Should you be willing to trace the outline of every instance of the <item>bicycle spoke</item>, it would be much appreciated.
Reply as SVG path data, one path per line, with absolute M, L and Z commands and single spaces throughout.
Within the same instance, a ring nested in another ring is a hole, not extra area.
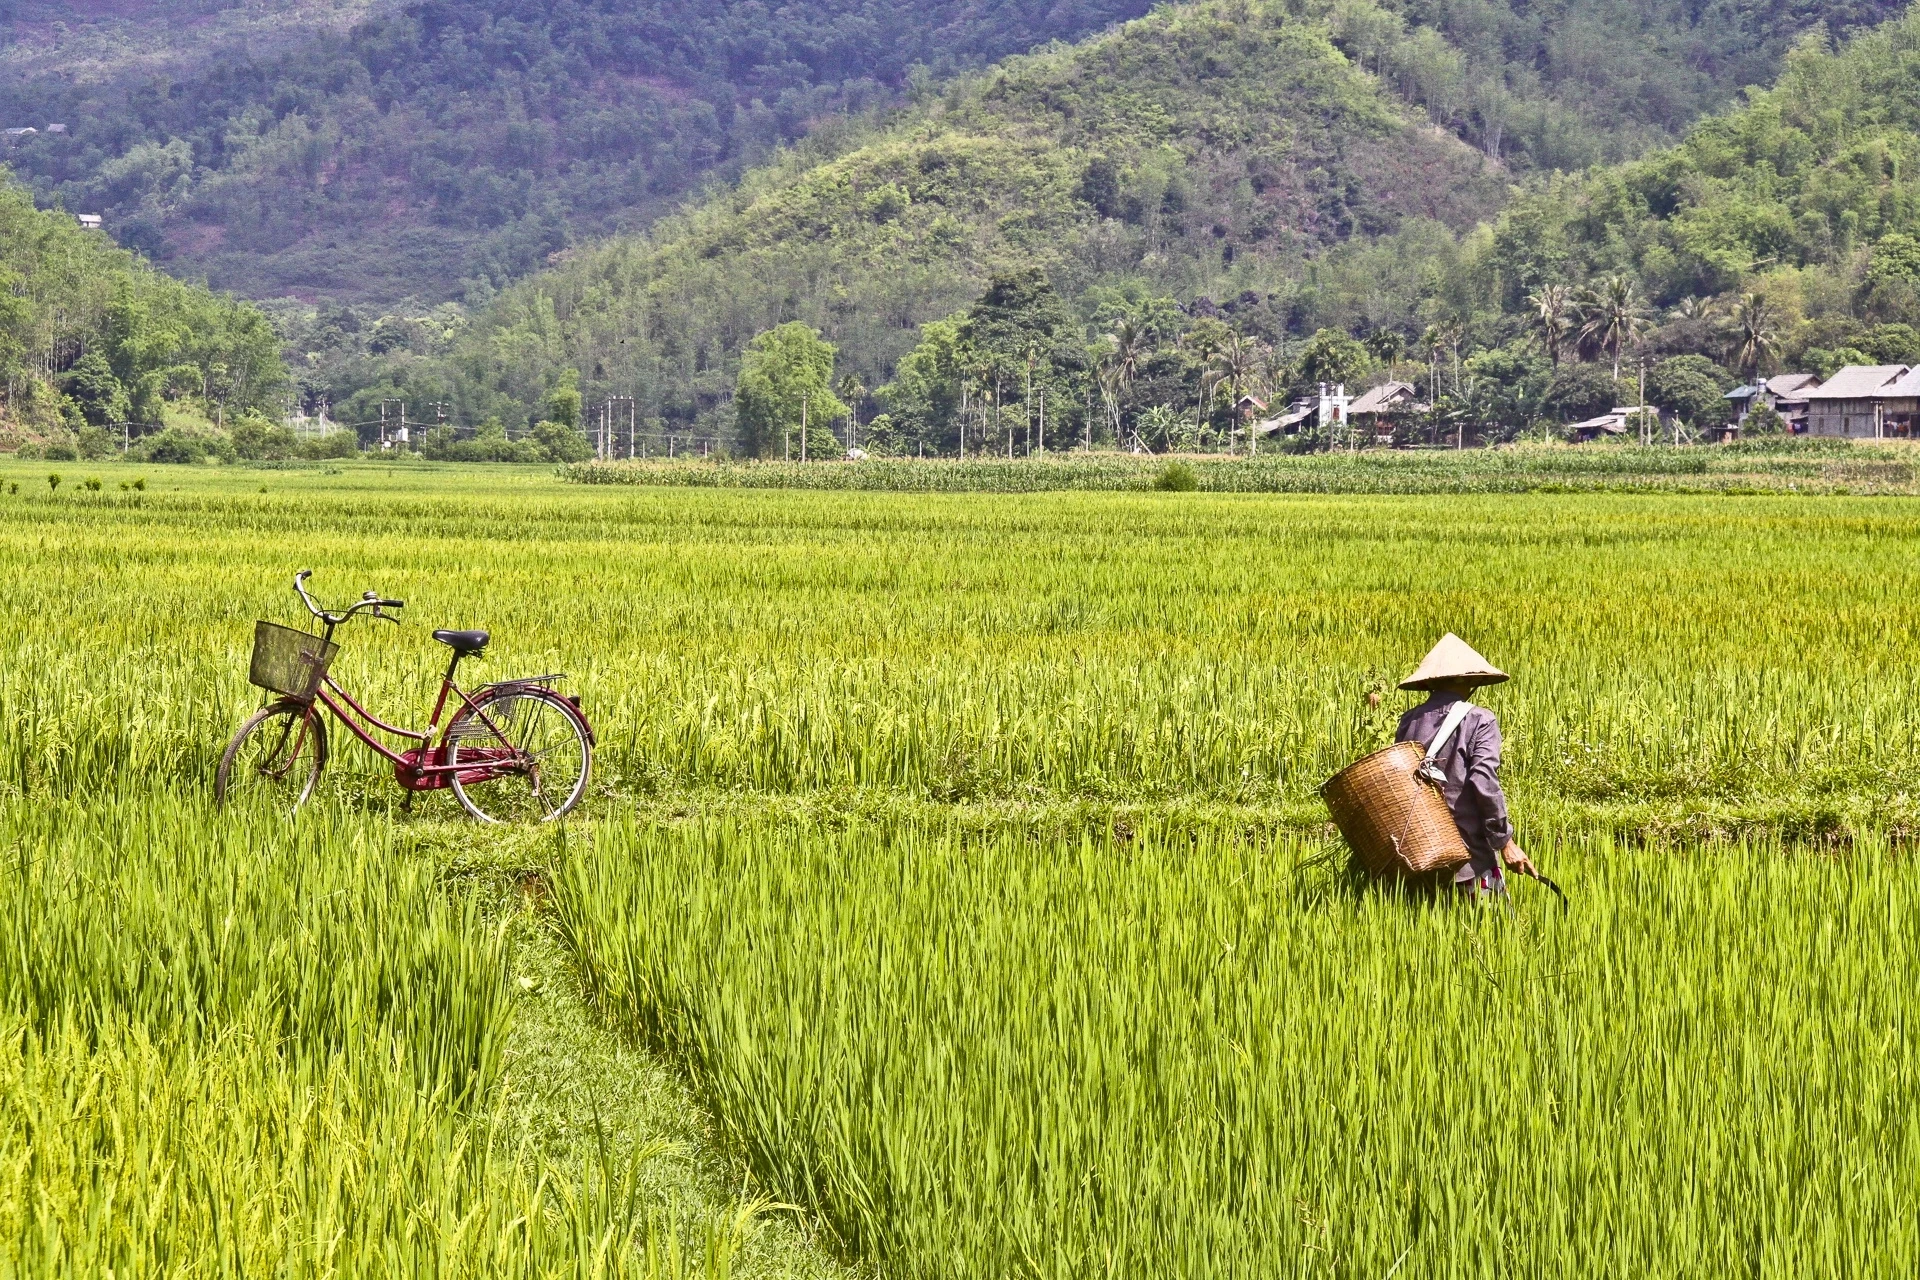
M 510 690 L 475 704 L 448 736 L 455 744 L 455 763 L 472 759 L 474 768 L 456 772 L 454 788 L 463 803 L 474 815 L 493 821 L 548 820 L 572 808 L 584 787 L 589 763 L 588 745 L 571 717 L 544 694 Z M 488 753 L 510 752 L 510 759 L 489 758 Z

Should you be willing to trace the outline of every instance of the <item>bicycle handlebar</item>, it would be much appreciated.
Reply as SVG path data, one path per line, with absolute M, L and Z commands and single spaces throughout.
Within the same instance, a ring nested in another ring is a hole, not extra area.
M 297 572 L 294 579 L 294 588 L 312 615 L 330 627 L 337 626 L 363 610 L 371 610 L 370 616 L 398 624 L 399 619 L 382 612 L 383 608 L 400 609 L 406 607 L 403 600 L 382 598 L 370 591 L 365 593 L 360 601 L 342 611 L 335 612 L 321 608 L 308 593 L 304 584 L 312 574 L 312 570 L 304 569 Z

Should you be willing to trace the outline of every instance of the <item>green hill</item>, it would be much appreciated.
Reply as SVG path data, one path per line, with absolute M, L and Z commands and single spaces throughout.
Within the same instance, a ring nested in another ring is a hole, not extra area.
M 1189 300 L 1203 296 L 1286 308 L 1288 298 L 1271 299 L 1332 244 L 1388 239 L 1402 255 L 1447 251 L 1455 234 L 1490 216 L 1504 201 L 1508 176 L 1476 150 L 1407 110 L 1336 48 L 1322 25 L 1292 17 L 1286 4 L 1225 1 L 1165 9 L 1082 45 L 1015 59 L 907 113 L 836 154 L 824 145 L 802 146 L 648 236 L 612 240 L 506 293 L 471 329 L 460 357 L 472 383 L 516 405 L 534 405 L 562 367 L 579 367 L 592 390 L 639 394 L 650 413 L 691 421 L 731 391 L 733 356 L 754 333 L 795 316 L 821 327 L 870 383 L 886 377 L 923 324 L 965 307 L 995 272 L 1038 265 L 1071 297 L 1127 284 Z M 1377 282 L 1383 307 L 1404 309 L 1419 272 Z M 476 391 L 469 412 L 500 411 Z
M 182 272 L 259 297 L 283 295 L 367 302 L 477 296 L 540 265 L 573 238 L 644 226 L 713 175 L 729 176 L 836 114 L 890 101 L 910 84 L 1058 39 L 1073 39 L 1144 11 L 1147 0 L 828 0 L 770 7 L 755 0 L 292 0 L 236 7 L 227 0 L 164 0 L 146 5 L 0 0 L 0 124 L 43 129 L 0 152 L 45 202 L 104 214 L 114 235 Z
M 1548 186 L 1516 204 L 1499 233 L 1512 295 L 1548 278 L 1631 272 L 1657 303 L 1722 293 L 1753 284 L 1795 295 L 1821 313 L 1860 310 L 1863 317 L 1920 320 L 1902 284 L 1920 267 L 1910 239 L 1920 223 L 1920 10 L 1854 39 L 1835 53 L 1809 43 L 1786 58 L 1777 86 L 1755 94 L 1747 105 L 1701 123 L 1675 148 L 1581 179 Z
M 1906 15 L 1833 50 L 1810 36 L 1782 59 L 1779 85 L 1695 126 L 1679 144 L 1633 162 L 1523 182 L 1419 115 L 1332 42 L 1331 23 L 1293 16 L 1288 5 L 1223 1 L 1163 10 L 1085 45 L 1015 60 L 838 151 L 804 146 L 644 238 L 614 240 L 508 292 L 469 331 L 459 358 L 470 413 L 529 413 L 563 369 L 580 369 L 588 395 L 630 394 L 678 429 L 723 434 L 736 354 L 752 334 L 796 317 L 821 329 L 866 386 L 889 380 L 926 323 L 968 308 L 995 274 L 1038 267 L 1095 334 L 1117 315 L 1180 303 L 1185 313 L 1158 323 L 1129 416 L 1156 408 L 1191 416 L 1207 392 L 1205 354 L 1176 339 L 1210 316 L 1276 351 L 1237 385 L 1311 385 L 1317 371 L 1358 378 L 1390 362 L 1440 396 L 1448 432 L 1493 436 L 1574 418 L 1638 392 L 1613 381 L 1614 363 L 1686 355 L 1648 392 L 1705 424 L 1734 380 L 1784 363 L 1824 370 L 1852 359 L 1920 360 L 1920 15 Z M 1554 343 L 1546 341 L 1536 297 L 1550 285 L 1565 292 Z M 1301 344 L 1324 325 L 1369 338 L 1369 350 L 1327 336 Z M 1099 386 L 1085 379 L 1069 399 L 1091 409 Z
M 4 399 L 0 399 L 0 450 L 25 445 L 103 450 L 124 436 L 173 425 L 189 430 L 204 419 L 222 421 L 256 407 L 275 407 L 285 383 L 277 335 L 256 307 L 172 279 L 66 214 L 36 210 L 27 191 L 0 168 L 0 378 L 4 378 Z
M 925 93 L 946 75 L 1055 41 L 1079 39 L 1146 12 L 1149 0 L 814 0 L 776 6 L 744 0 L 292 0 L 239 4 L 228 0 L 0 0 L 0 126 L 68 128 L 10 139 L 0 153 L 42 201 L 105 215 L 111 234 L 182 273 L 260 297 L 288 295 L 372 305 L 482 298 L 574 242 L 644 228 L 713 178 L 728 179 L 836 120 Z M 1668 141 L 1749 84 L 1771 82 L 1783 49 L 1805 30 L 1847 31 L 1895 12 L 1899 0 L 1292 0 L 1285 12 L 1321 15 L 1338 47 L 1436 125 L 1519 172 L 1621 160 Z

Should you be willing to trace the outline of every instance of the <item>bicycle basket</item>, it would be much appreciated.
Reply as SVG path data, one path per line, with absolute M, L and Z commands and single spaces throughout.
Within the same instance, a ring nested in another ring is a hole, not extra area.
M 312 701 L 331 660 L 337 651 L 337 646 L 309 633 L 262 620 L 257 622 L 248 679 L 253 685 L 306 702 Z

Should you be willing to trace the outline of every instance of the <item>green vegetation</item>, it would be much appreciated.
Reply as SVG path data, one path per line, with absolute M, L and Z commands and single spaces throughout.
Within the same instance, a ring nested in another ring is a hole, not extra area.
M 772 1183 L 803 1195 L 888 1273 L 910 1276 L 1101 1273 L 1187 1275 L 1543 1273 L 1903 1274 L 1920 1256 L 1912 1225 L 1920 1144 L 1909 1121 L 1912 998 L 1904 978 L 1920 919 L 1912 864 L 1876 845 L 1814 871 L 1804 856 L 1748 845 L 1666 860 L 1535 819 L 1528 833 L 1579 886 L 1570 915 L 1533 898 L 1508 919 L 1339 889 L 1297 866 L 1325 853 L 1319 839 L 1263 839 L 1193 823 L 1067 838 L 1017 825 L 985 835 L 946 828 L 606 824 L 559 883 L 559 911 L 601 1008 L 632 1031 L 675 1051 Z
M 774 8 L 737 2 L 644 8 L 603 0 L 558 7 L 525 2 L 291 3 L 237 15 L 205 0 L 127 7 L 10 0 L 0 18 L 0 117 L 34 126 L 63 121 L 70 131 L 14 140 L 8 154 L 43 198 L 105 214 L 123 241 L 256 296 L 288 293 L 388 302 L 412 294 L 431 305 L 461 291 L 476 301 L 581 236 L 642 228 L 713 174 L 732 175 L 837 115 L 934 93 L 942 76 L 1060 40 L 1077 40 L 1148 10 L 1143 0 L 1002 0 L 987 4 L 828 0 Z M 1417 0 L 1313 0 L 1293 10 L 1323 17 L 1345 51 L 1438 125 L 1517 167 L 1571 169 L 1628 156 L 1676 134 L 1747 84 L 1768 83 L 1787 43 L 1812 28 L 1840 34 L 1893 13 L 1894 0 L 1772 0 L 1675 6 L 1637 1 L 1453 4 Z
M 262 313 L 249 305 L 177 282 L 61 214 L 37 211 L 26 191 L 0 169 L 0 373 L 5 395 L 0 401 L 0 448 L 31 444 L 56 458 L 101 457 L 121 443 L 126 432 L 152 432 L 180 419 L 212 429 L 219 420 L 274 402 L 284 380 L 277 339 Z
M 1423 245 L 1440 245 L 1498 208 L 1504 183 L 1473 150 L 1406 120 L 1376 82 L 1341 57 L 1320 25 L 1291 17 L 1282 3 L 1207 4 L 1168 9 L 1080 46 L 1015 59 L 916 108 L 860 144 L 831 154 L 825 143 L 799 148 L 641 239 L 617 239 L 506 293 L 464 333 L 456 356 L 470 417 L 536 404 L 560 368 L 581 369 L 589 399 L 615 391 L 640 397 L 646 414 L 686 426 L 724 420 L 738 351 L 757 333 L 794 317 L 820 328 L 867 385 L 880 386 L 914 344 L 916 327 L 964 311 L 990 291 L 992 278 L 1039 268 L 1067 298 L 1134 277 L 1155 296 L 1235 298 L 1251 290 L 1269 328 L 1277 315 L 1258 286 L 1300 270 L 1305 259 L 1363 230 L 1369 237 L 1399 228 Z
M 1844 441 L 1759 438 L 1713 449 L 1674 447 L 1518 445 L 1496 449 L 1340 452 L 1233 459 L 1187 455 L 1174 460 L 1111 453 L 1053 454 L 1045 458 L 917 460 L 876 459 L 830 465 L 707 461 L 586 463 L 566 468 L 565 478 L 575 483 L 716 488 L 1012 493 L 1161 490 L 1254 493 L 1408 494 L 1644 491 L 1742 494 L 1766 492 L 1920 495 L 1915 451 L 1908 444 L 1856 445 Z
M 561 484 L 543 473 L 348 462 L 331 471 L 166 470 L 139 491 L 46 485 L 43 467 L 0 466 L 0 609 L 17 622 L 0 637 L 0 821 L 10 853 L 0 909 L 12 961 L 0 978 L 0 1151 L 35 1150 L 0 1180 L 0 1238 L 79 1270 L 140 1270 L 158 1256 L 264 1269 L 370 1260 L 456 1274 L 643 1274 L 674 1240 L 689 1270 L 775 1276 L 832 1271 L 795 1231 L 727 1225 L 764 1194 L 817 1210 L 832 1241 L 888 1274 L 1163 1272 L 1607 1271 L 1904 1274 L 1916 1259 L 1910 967 L 1920 886 L 1900 844 L 1917 822 L 1914 509 L 1888 498 L 1628 494 L 1375 497 L 1154 492 L 1021 495 L 756 492 Z M 566 669 L 600 732 L 601 788 L 565 835 L 455 827 L 444 795 L 400 813 L 386 772 L 354 748 L 300 823 L 211 814 L 197 797 L 225 735 L 257 698 L 242 676 L 251 619 L 293 616 L 286 574 L 310 563 L 334 594 L 372 585 L 410 600 L 405 627 L 351 630 L 335 670 L 378 708 L 422 706 L 438 667 L 429 625 L 486 625 L 496 637 L 482 673 Z M 1402 701 L 1389 684 L 1443 627 L 1465 632 L 1517 677 L 1483 696 L 1502 718 L 1519 835 L 1573 896 L 1571 913 L 1524 892 L 1511 913 L 1459 911 L 1360 890 L 1341 876 L 1314 785 L 1389 733 Z M 660 1093 L 634 1054 L 664 1054 L 712 1115 L 712 1131 L 621 1100 Z M 598 1042 L 571 994 L 577 979 L 600 1017 L 643 1049 Z M 648 1158 L 650 1136 L 671 1136 L 708 1155 Z M 1559 450 L 1571 459 L 1634 459 L 1633 449 Z
M 576 236 L 643 226 L 713 175 L 733 173 L 836 113 L 858 112 L 949 72 L 1057 39 L 1073 39 L 1145 10 L 1143 0 L 821 1 L 774 7 L 740 1 L 646 6 L 602 0 L 556 6 L 532 0 L 447 0 L 283 6 L 279 31 L 262 24 L 204 42 L 179 40 L 180 27 L 205 28 L 215 4 L 194 0 L 145 5 L 135 18 L 78 33 L 76 17 L 122 18 L 124 7 L 89 15 L 23 0 L 0 7 L 0 41 L 12 34 L 11 74 L 0 74 L 0 115 L 5 125 L 65 122 L 69 132 L 12 140 L 5 155 L 44 199 L 104 215 L 122 242 L 244 293 L 390 302 L 413 295 L 430 305 L 459 295 L 482 301 L 495 286 L 539 267 Z M 85 46 L 91 64 L 76 76 L 73 56 Z
M 855 410 L 886 416 L 912 450 L 953 451 L 963 430 L 1006 441 L 1003 408 L 1017 382 L 1024 433 L 1047 411 L 1061 439 L 1092 438 L 1162 449 L 1233 446 L 1235 391 L 1280 398 L 1321 382 L 1409 381 L 1432 407 L 1410 439 L 1503 440 L 1633 402 L 1644 363 L 1653 400 L 1698 430 L 1720 422 L 1733 383 L 1779 369 L 1920 359 L 1920 257 L 1907 209 L 1915 120 L 1905 104 L 1920 17 L 1900 18 L 1832 53 L 1806 42 L 1784 57 L 1781 85 L 1694 129 L 1678 147 L 1591 174 L 1540 178 L 1512 193 L 1487 161 L 1408 117 L 1381 62 L 1340 53 L 1363 7 L 1299 15 L 1283 4 L 1202 3 L 1162 11 L 1083 45 L 1012 60 L 858 141 L 799 148 L 643 239 L 616 240 L 509 291 L 452 346 L 469 413 L 524 414 L 559 368 L 581 368 L 587 395 L 636 394 L 653 421 L 721 437 L 736 354 L 754 334 L 796 317 L 816 327 L 875 396 Z M 1049 321 L 1030 383 L 1024 355 L 969 341 L 963 325 L 1010 281 L 1038 271 L 1065 304 L 1064 326 Z

